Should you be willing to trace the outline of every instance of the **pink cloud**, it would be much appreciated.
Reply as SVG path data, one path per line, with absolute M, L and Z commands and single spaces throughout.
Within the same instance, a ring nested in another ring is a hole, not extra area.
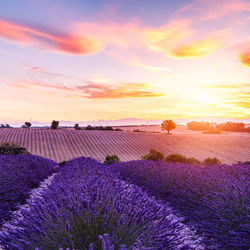
M 80 86 L 76 89 L 82 90 L 85 96 L 90 99 L 109 99 L 126 98 L 137 97 L 135 98 L 142 97 L 159 97 L 165 95 L 162 93 L 156 93 L 151 91 L 145 90 L 144 90 L 147 86 L 149 84 L 141 83 L 133 83 L 121 84 L 117 86 L 113 86 L 101 84 L 90 83 L 84 86 Z
M 8 85 L 15 88 L 21 88 L 26 89 L 37 88 L 42 89 L 46 88 L 51 89 L 63 91 L 71 98 L 79 98 L 80 95 L 82 98 L 95 99 L 110 99 L 144 97 L 144 98 L 153 97 L 159 97 L 165 95 L 162 93 L 158 93 L 147 90 L 149 85 L 145 83 L 125 83 L 117 85 L 112 85 L 100 83 L 97 83 L 89 81 L 85 85 L 69 87 L 62 85 L 56 84 L 58 85 L 46 83 L 30 81 L 20 80 L 13 83 L 9 83 Z
M 73 35 L 65 33 L 60 35 L 55 32 L 54 33 L 41 30 L 38 28 L 32 28 L 28 26 L 13 22 L 0 19 L 0 38 L 6 39 L 14 42 L 23 44 L 28 45 L 34 45 L 46 50 L 52 51 L 58 53 L 62 53 L 76 55 L 83 55 L 95 52 L 100 50 L 101 46 L 99 42 L 91 38 L 87 38 L 83 36 Z

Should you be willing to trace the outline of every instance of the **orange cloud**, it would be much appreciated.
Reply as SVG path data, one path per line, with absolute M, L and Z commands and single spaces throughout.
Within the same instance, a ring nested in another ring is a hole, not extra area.
M 83 90 L 87 98 L 92 99 L 115 99 L 119 98 L 140 97 L 159 97 L 165 95 L 161 93 L 155 93 L 150 91 L 142 90 L 142 88 L 144 88 L 148 85 L 143 83 L 141 84 L 135 83 L 121 84 L 117 86 L 111 86 L 99 84 L 94 84 L 90 83 L 90 84 L 83 86 L 79 86 L 78 89 Z
M 0 38 L 2 38 L 28 45 L 34 45 L 47 50 L 59 53 L 71 54 L 76 55 L 83 55 L 94 52 L 98 51 L 101 47 L 100 43 L 98 41 L 88 38 L 82 36 L 78 36 L 65 33 L 51 32 L 41 30 L 37 28 L 33 28 L 20 24 L 0 19 Z
M 250 67 L 250 51 L 248 52 L 246 52 L 239 55 L 239 59 L 241 62 L 243 66 Z
M 71 94 L 66 95 L 72 98 L 81 96 L 82 98 L 95 99 L 115 99 L 119 98 L 144 97 L 159 97 L 165 95 L 162 93 L 156 93 L 151 91 L 145 90 L 148 88 L 148 84 L 144 83 L 124 83 L 117 86 L 108 85 L 108 84 L 97 83 L 89 81 L 84 85 L 71 87 L 67 87 L 62 85 L 57 85 L 45 83 L 28 81 L 16 81 L 16 82 L 8 84 L 9 86 L 17 88 L 22 88 L 26 89 L 35 87 L 35 88 L 39 87 L 40 88 L 46 88 L 65 91 Z
M 211 34 L 200 40 L 196 41 L 183 45 L 179 46 L 175 48 L 170 51 L 170 55 L 176 58 L 198 58 L 203 57 L 213 52 L 220 47 L 223 43 L 223 38 L 227 31 L 224 30 L 222 31 L 215 32 Z

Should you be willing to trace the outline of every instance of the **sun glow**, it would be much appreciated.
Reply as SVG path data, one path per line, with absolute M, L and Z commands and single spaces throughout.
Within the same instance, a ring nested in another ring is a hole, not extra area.
M 211 103 L 215 103 L 215 99 L 207 92 L 201 92 L 199 93 L 198 93 L 195 99 L 199 102 L 201 103 L 205 103 L 207 104 Z

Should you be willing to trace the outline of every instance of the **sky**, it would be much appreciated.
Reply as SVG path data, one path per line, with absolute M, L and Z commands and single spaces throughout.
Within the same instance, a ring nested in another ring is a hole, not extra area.
M 0 2 L 0 122 L 11 122 L 32 121 L 45 122 L 53 120 L 79 121 L 120 119 L 134 117 L 140 119 L 192 119 L 192 117 L 223 117 L 229 119 L 247 119 L 250 115 L 250 0 L 157 0 L 111 0 L 70 0 L 13 0 Z

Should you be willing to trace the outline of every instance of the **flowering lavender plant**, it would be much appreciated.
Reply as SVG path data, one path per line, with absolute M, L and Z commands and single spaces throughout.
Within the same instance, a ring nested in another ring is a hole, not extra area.
M 37 247 L 40 249 L 56 249 L 60 248 L 64 249 L 68 247 L 72 249 L 108 249 L 126 249 L 125 246 L 129 248 L 139 249 L 142 245 L 148 249 L 175 249 L 181 245 L 183 240 L 178 233 L 183 227 L 176 218 L 174 222 L 169 208 L 151 198 L 138 187 L 127 183 L 119 178 L 113 171 L 94 160 L 87 158 L 79 158 L 68 162 L 62 167 L 60 171 L 54 178 L 51 183 L 39 196 L 29 200 L 28 203 L 29 208 L 22 208 L 19 212 L 19 216 L 12 220 L 8 226 L 5 226 L 0 234 L 0 242 L 7 249 L 34 249 Z
M 249 237 L 250 233 L 249 227 L 250 205 L 250 191 L 249 187 L 250 179 L 249 164 L 219 165 L 204 166 L 183 164 L 167 163 L 148 161 L 134 161 L 130 162 L 118 163 L 111 167 L 114 171 L 118 171 L 124 179 L 129 180 L 141 186 L 150 193 L 159 197 L 169 202 L 181 215 L 185 217 L 186 221 L 190 226 L 194 226 L 209 239 L 206 244 L 217 244 L 217 246 L 226 249 L 248 249 L 250 245 Z
M 5 221 L 9 219 L 12 211 L 16 210 L 19 205 L 24 203 L 31 189 L 37 187 L 39 183 L 53 173 L 55 170 L 56 163 L 52 161 L 38 156 L 30 155 L 18 154 L 20 155 L 0 155 L 0 225 Z

